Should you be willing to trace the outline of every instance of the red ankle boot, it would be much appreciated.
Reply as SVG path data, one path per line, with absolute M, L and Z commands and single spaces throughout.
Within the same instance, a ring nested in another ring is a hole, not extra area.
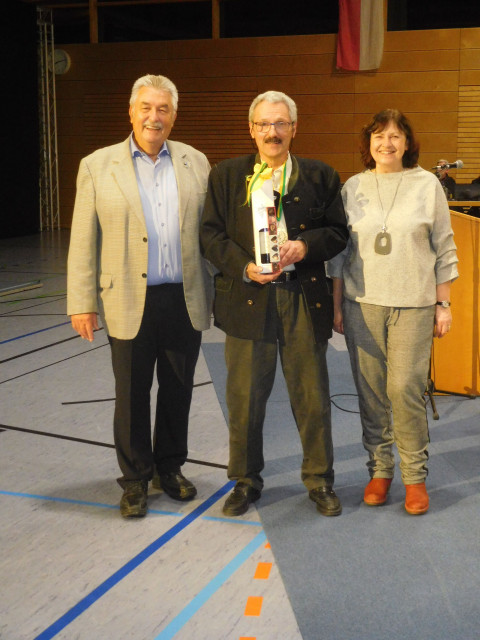
M 392 478 L 373 478 L 366 487 L 364 493 L 364 501 L 367 505 L 374 506 L 382 505 L 386 502 L 389 489 L 392 482 Z
M 405 485 L 406 491 L 405 508 L 408 513 L 414 515 L 418 515 L 426 513 L 429 508 L 429 498 L 426 489 L 425 482 L 417 484 Z

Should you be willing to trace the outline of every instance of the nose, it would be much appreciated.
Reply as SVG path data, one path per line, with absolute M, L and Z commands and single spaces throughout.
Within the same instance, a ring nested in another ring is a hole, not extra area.
M 148 120 L 152 122 L 155 122 L 159 120 L 157 110 L 154 108 L 152 108 L 148 113 Z

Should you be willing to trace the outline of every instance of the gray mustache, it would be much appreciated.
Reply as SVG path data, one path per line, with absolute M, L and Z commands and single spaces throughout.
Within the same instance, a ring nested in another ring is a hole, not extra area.
M 143 125 L 144 128 L 149 127 L 158 130 L 163 130 L 163 128 L 164 128 L 162 123 L 152 123 L 148 121 L 146 121 Z

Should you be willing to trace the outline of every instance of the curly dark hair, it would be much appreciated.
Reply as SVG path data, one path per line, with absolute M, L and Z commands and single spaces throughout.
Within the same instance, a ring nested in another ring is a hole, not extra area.
M 396 109 L 385 109 L 373 116 L 371 122 L 363 127 L 360 136 L 360 150 L 362 161 L 365 167 L 369 169 L 374 169 L 376 164 L 370 152 L 370 146 L 371 134 L 383 131 L 391 122 L 397 126 L 399 130 L 405 134 L 408 146 L 402 158 L 402 165 L 406 168 L 412 168 L 417 166 L 420 146 L 418 141 L 415 135 L 411 124 L 407 117 L 400 111 Z

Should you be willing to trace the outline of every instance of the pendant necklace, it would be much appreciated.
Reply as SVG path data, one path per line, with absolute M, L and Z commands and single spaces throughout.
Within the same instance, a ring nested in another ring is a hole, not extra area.
M 375 178 L 378 198 L 382 212 L 383 220 L 382 230 L 376 236 L 374 245 L 374 249 L 377 254 L 384 255 L 390 254 L 392 249 L 392 241 L 390 233 L 387 232 L 386 225 L 388 217 L 394 206 L 397 194 L 401 183 L 403 179 L 404 172 L 403 170 L 401 176 L 397 184 L 391 205 L 387 213 L 385 215 L 383 204 L 381 200 L 377 176 L 375 171 Z

